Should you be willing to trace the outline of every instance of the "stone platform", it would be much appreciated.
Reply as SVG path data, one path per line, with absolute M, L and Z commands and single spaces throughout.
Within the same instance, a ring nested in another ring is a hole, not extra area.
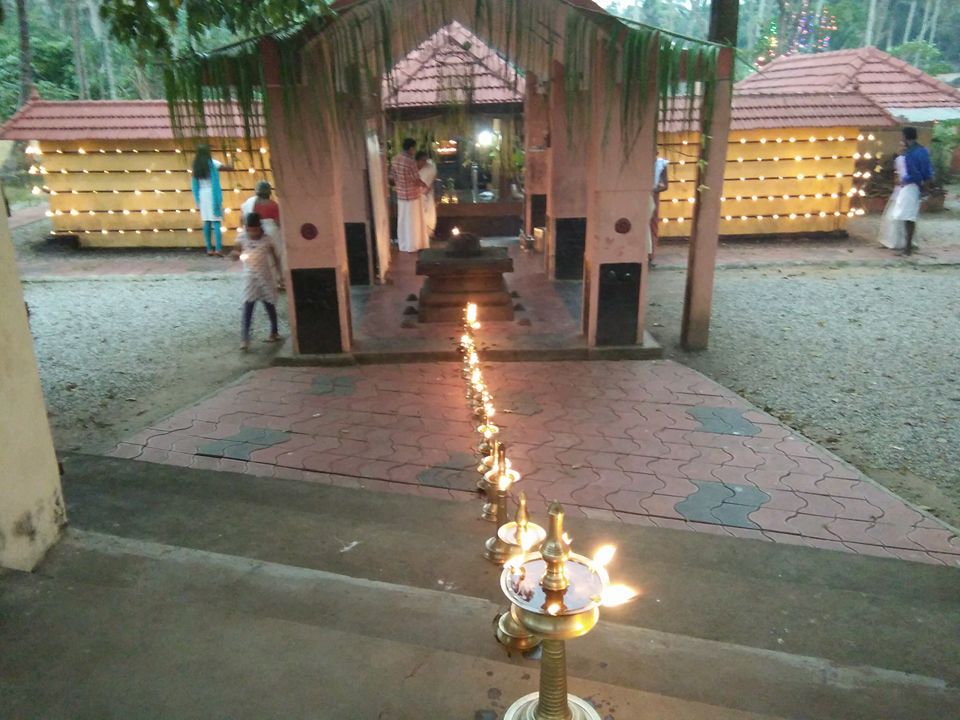
M 513 261 L 505 247 L 483 247 L 474 255 L 461 256 L 449 254 L 446 250 L 434 249 L 422 250 L 418 255 L 416 266 L 416 275 L 426 275 L 419 297 L 419 322 L 457 322 L 461 320 L 464 306 L 471 301 L 478 305 L 478 316 L 481 321 L 512 321 L 514 317 L 513 300 L 502 275 L 514 271 Z

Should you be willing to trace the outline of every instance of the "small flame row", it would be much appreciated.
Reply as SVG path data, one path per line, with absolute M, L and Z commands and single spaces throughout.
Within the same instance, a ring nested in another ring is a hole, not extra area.
M 474 303 L 468 303 L 463 310 L 463 332 L 460 339 L 459 348 L 463 358 L 463 376 L 467 383 L 467 395 L 481 411 L 482 423 L 477 429 L 486 441 L 494 440 L 500 429 L 490 420 L 496 413 L 492 397 L 484 380 L 474 334 L 482 326 L 478 320 L 478 306 Z M 640 594 L 628 585 L 611 585 L 606 568 L 616 555 L 616 545 L 606 544 L 598 547 L 591 560 L 592 567 L 603 579 L 603 594 L 598 600 L 604 607 L 613 607 L 630 601 Z M 512 585 L 523 596 L 533 593 L 528 579 L 524 577 L 524 559 L 536 540 L 531 533 L 525 533 L 523 527 L 517 527 L 517 539 L 521 552 L 507 560 L 503 567 L 513 575 Z M 507 492 L 513 483 L 520 479 L 519 473 L 512 469 L 510 460 L 503 455 L 503 468 L 500 467 L 500 456 L 494 452 L 491 469 L 501 492 Z M 545 608 L 548 614 L 559 614 L 563 608 L 560 603 L 553 602 Z M 573 539 L 564 531 L 563 539 L 569 547 Z

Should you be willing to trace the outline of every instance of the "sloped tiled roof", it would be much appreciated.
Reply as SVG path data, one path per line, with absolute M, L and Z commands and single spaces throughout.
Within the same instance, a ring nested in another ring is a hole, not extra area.
M 960 107 L 960 91 L 908 64 L 874 47 L 810 54 L 798 54 L 777 58 L 762 70 L 740 81 L 736 87 L 738 96 L 750 93 L 804 94 L 821 93 L 861 93 L 883 108 L 947 108 Z
M 45 101 L 34 97 L 0 128 L 0 137 L 9 140 L 38 140 L 53 139 L 65 141 L 72 140 L 174 140 L 167 102 L 162 100 L 110 101 Z M 216 114 L 212 107 L 207 122 L 210 129 L 196 136 L 209 137 L 238 138 L 244 136 L 242 119 L 238 111 L 225 116 L 211 117 Z M 254 131 L 255 136 L 264 134 Z
M 453 104 L 487 105 L 492 104 L 521 104 L 524 97 L 524 81 L 515 68 L 459 23 L 453 22 L 440 30 L 399 62 L 391 72 L 391 83 L 384 82 L 384 106 L 388 108 L 432 107 Z
M 765 93 L 744 94 L 734 91 L 731 130 L 736 131 L 767 129 L 852 127 L 859 128 L 897 127 L 897 121 L 888 113 L 867 98 L 854 93 L 836 94 L 823 93 L 800 95 Z M 671 104 L 665 116 L 661 115 L 658 128 L 660 132 L 688 132 L 696 128 L 696 115 L 691 119 L 686 100 L 679 99 Z M 699 108 L 699 102 L 695 102 L 695 109 Z

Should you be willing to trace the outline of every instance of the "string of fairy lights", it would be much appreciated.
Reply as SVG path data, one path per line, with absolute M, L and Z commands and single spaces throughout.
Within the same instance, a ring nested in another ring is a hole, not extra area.
M 852 217 L 865 214 L 865 209 L 860 207 L 861 199 L 866 196 L 865 184 L 880 167 L 879 163 L 871 169 L 859 169 L 863 163 L 880 162 L 883 153 L 878 149 L 863 151 L 857 150 L 849 154 L 809 152 L 799 148 L 819 143 L 842 143 L 855 140 L 860 144 L 867 142 L 879 144 L 874 133 L 859 133 L 855 136 L 835 135 L 801 137 L 780 135 L 755 138 L 742 137 L 731 141 L 727 165 L 728 170 L 748 164 L 754 169 L 756 163 L 843 161 L 853 161 L 854 169 L 848 172 L 841 171 L 786 174 L 760 174 L 726 175 L 723 188 L 729 192 L 738 183 L 768 183 L 772 181 L 804 182 L 809 181 L 850 181 L 851 186 L 847 191 L 835 190 L 829 191 L 820 187 L 804 192 L 774 192 L 768 187 L 765 192 L 748 192 L 721 195 L 722 204 L 794 201 L 837 201 L 834 208 L 811 209 L 775 212 L 727 212 L 721 214 L 721 219 L 728 221 L 770 221 Z M 680 207 L 696 204 L 695 196 L 661 198 L 661 225 L 692 223 L 692 217 L 668 213 L 671 206 Z M 691 145 L 698 147 L 698 142 L 686 140 L 662 144 L 668 155 L 681 156 L 673 165 L 682 167 L 689 165 L 696 167 L 697 158 L 684 149 Z M 736 147 L 749 145 L 772 146 L 792 146 L 797 149 L 760 157 L 732 156 Z M 696 183 L 695 179 L 679 177 L 670 181 L 683 185 Z M 850 200 L 850 207 L 843 209 L 842 202 Z
M 138 209 L 124 208 L 89 209 L 65 208 L 53 208 L 46 211 L 46 216 L 51 218 L 72 217 L 90 217 L 142 218 L 144 225 L 157 225 L 156 227 L 104 228 L 55 228 L 52 234 L 69 235 L 133 235 L 200 232 L 197 207 L 175 208 L 142 207 Z M 37 143 L 30 143 L 24 152 L 32 159 L 27 172 L 32 176 L 44 179 L 49 176 L 80 176 L 121 175 L 137 177 L 170 176 L 192 176 L 192 168 L 129 168 L 113 169 L 69 168 L 49 169 L 43 163 L 44 156 L 83 156 L 94 158 L 101 156 L 133 155 L 149 157 L 184 155 L 181 148 L 126 149 L 98 147 L 92 150 L 81 147 L 74 149 L 55 149 L 44 152 Z M 63 201 L 63 196 L 83 196 L 156 197 L 178 196 L 191 193 L 189 188 L 82 189 L 56 190 L 45 183 L 34 185 L 31 192 L 35 195 L 45 194 Z M 263 162 L 269 150 L 263 146 L 247 152 L 252 156 L 259 156 L 261 166 L 223 171 L 245 176 L 271 173 Z M 250 183 L 245 185 L 237 184 L 224 192 L 242 196 L 239 201 L 255 191 Z M 184 224 L 169 228 L 169 216 L 184 215 Z M 223 152 L 228 165 L 235 154 L 228 150 Z M 235 211 L 232 207 L 223 207 L 224 219 Z M 242 148 L 236 148 L 236 158 L 244 153 Z M 159 220 L 162 216 L 163 222 L 150 223 L 149 218 Z
M 727 207 L 720 219 L 727 221 L 777 221 L 864 215 L 865 211 L 859 204 L 866 195 L 864 185 L 880 167 L 862 167 L 882 158 L 880 150 L 860 152 L 859 145 L 877 140 L 873 133 L 852 136 L 827 134 L 804 137 L 783 134 L 732 139 L 721 203 Z M 139 218 L 152 227 L 110 228 L 56 228 L 53 233 L 67 235 L 173 233 L 199 231 L 198 208 L 115 208 L 81 209 L 60 207 L 46 212 L 50 218 L 80 217 L 95 218 Z M 28 171 L 32 176 L 65 175 L 190 176 L 192 168 L 49 169 L 43 163 L 44 153 L 36 142 L 25 148 L 32 161 Z M 56 190 L 45 184 L 36 184 L 31 191 L 36 195 L 71 196 L 165 197 L 191 193 L 185 188 L 85 189 Z M 130 149 L 99 147 L 92 149 L 80 147 L 74 149 L 53 149 L 46 154 L 56 156 L 109 156 L 124 155 L 151 156 L 184 154 L 181 148 Z M 678 210 L 696 204 L 693 194 L 682 197 L 662 198 L 660 223 L 664 225 L 691 223 L 693 218 Z M 683 140 L 662 144 L 668 156 L 680 157 L 672 165 L 682 168 L 688 165 L 696 167 L 698 160 L 692 149 L 700 150 L 697 140 Z M 853 161 L 853 171 L 836 170 L 819 172 L 784 174 L 785 163 L 816 163 L 826 161 Z M 851 184 L 849 190 L 823 188 L 814 184 L 779 193 L 769 186 L 758 192 L 755 183 L 768 183 L 772 181 L 788 181 L 801 184 L 828 181 Z M 830 201 L 831 208 L 793 208 L 764 211 L 763 204 L 784 202 Z M 856 139 L 859 149 L 851 153 L 818 152 L 817 144 L 843 143 Z M 245 175 L 265 174 L 271 171 L 262 163 L 269 150 L 262 146 L 248 153 L 261 158 L 260 166 L 230 171 Z M 771 154 L 755 157 L 745 149 L 751 146 L 767 146 L 779 148 Z M 236 185 L 226 192 L 246 197 L 254 188 Z M 696 179 L 678 177 L 673 180 L 681 186 L 695 186 Z M 169 227 L 171 214 L 185 216 L 181 226 Z M 739 193 L 732 192 L 738 183 L 754 185 Z M 233 207 L 223 207 L 224 217 L 233 213 Z M 732 155 L 736 147 L 744 148 L 744 154 Z M 232 153 L 225 150 L 224 154 L 229 164 Z M 750 169 L 742 174 L 735 173 L 737 168 Z M 770 163 L 771 173 L 761 171 Z M 239 157 L 244 151 L 238 147 L 235 154 Z

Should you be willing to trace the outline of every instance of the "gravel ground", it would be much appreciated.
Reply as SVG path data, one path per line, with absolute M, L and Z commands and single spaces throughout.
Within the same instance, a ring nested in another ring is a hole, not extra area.
M 652 274 L 648 327 L 664 343 L 668 354 L 733 389 L 848 460 L 905 497 L 927 507 L 954 525 L 960 525 L 960 332 L 960 267 L 918 268 L 905 265 L 880 268 L 801 267 L 718 270 L 711 350 L 693 356 L 677 349 L 684 280 L 683 272 L 659 269 Z M 154 278 L 38 281 L 24 283 L 57 448 L 100 451 L 150 422 L 174 412 L 250 370 L 267 365 L 275 347 L 256 343 L 247 357 L 238 352 L 240 277 L 180 274 Z M 45 222 L 14 231 L 18 255 L 41 258 L 71 252 L 42 244 Z M 926 224 L 925 241 L 957 242 L 959 205 Z M 265 318 L 260 307 L 254 333 L 265 334 Z M 142 256 L 153 262 L 177 255 L 146 252 Z M 856 229 L 862 235 L 872 235 L 871 218 Z M 285 303 L 280 302 L 281 332 L 285 332 Z M 128 260 L 131 253 L 117 252 L 117 260 Z
M 675 271 L 655 271 L 652 276 L 648 327 L 665 346 L 669 355 L 731 388 L 861 468 L 876 479 L 955 525 L 960 524 L 960 297 L 960 267 L 921 269 L 906 266 L 891 268 L 802 268 L 717 271 L 710 350 L 693 355 L 677 349 L 685 275 Z
M 111 447 L 118 439 L 212 392 L 251 369 L 266 366 L 277 346 L 255 342 L 269 331 L 264 309 L 258 306 L 254 319 L 254 341 L 249 355 L 239 352 L 241 278 L 236 275 L 213 279 L 170 275 L 157 279 L 61 280 L 24 283 L 24 292 L 31 311 L 30 321 L 57 449 L 78 449 L 96 452 Z M 281 334 L 286 326 L 286 306 L 280 302 Z

